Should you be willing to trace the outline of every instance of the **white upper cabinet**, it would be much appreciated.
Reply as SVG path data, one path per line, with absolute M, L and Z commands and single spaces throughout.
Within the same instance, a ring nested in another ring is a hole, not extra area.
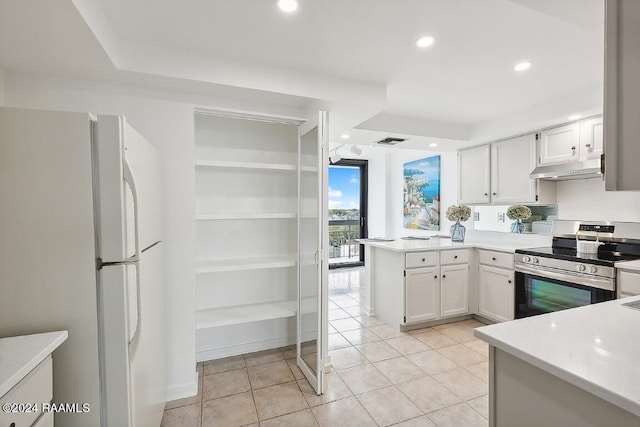
M 584 160 L 599 159 L 603 151 L 603 119 L 602 116 L 589 119 L 580 122 L 580 160 Z
M 636 0 L 605 0 L 605 54 L 604 99 L 605 191 L 640 191 L 640 169 L 637 162 L 640 157 L 640 121 L 637 116 L 640 109 L 640 51 L 640 2 Z
M 484 145 L 458 152 L 458 203 L 465 204 L 485 204 L 490 202 L 490 145 Z
M 579 160 L 580 130 L 580 123 L 571 124 L 547 130 L 540 132 L 539 136 L 538 165 L 547 165 L 575 161 Z
M 529 178 L 529 174 L 535 166 L 535 135 L 532 134 L 501 141 L 491 144 L 491 203 L 501 203 L 536 202 L 537 181 Z

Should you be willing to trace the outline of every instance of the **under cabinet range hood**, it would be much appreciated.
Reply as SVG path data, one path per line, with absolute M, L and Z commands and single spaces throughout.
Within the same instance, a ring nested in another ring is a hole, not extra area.
M 555 180 L 553 181 L 580 179 L 584 179 L 598 177 L 602 177 L 602 162 L 600 158 L 577 162 L 570 162 L 536 167 L 530 174 L 530 179 Z

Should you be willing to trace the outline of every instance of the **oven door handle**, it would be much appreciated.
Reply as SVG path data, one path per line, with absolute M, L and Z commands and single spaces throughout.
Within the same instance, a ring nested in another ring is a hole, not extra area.
M 601 278 L 591 276 L 587 277 L 578 273 L 574 274 L 570 274 L 559 272 L 557 270 L 539 266 L 532 266 L 520 263 L 515 263 L 515 272 L 528 273 L 535 275 L 542 276 L 571 283 L 575 283 L 584 286 L 593 287 L 604 290 L 615 291 L 615 283 L 614 279 L 608 278 Z

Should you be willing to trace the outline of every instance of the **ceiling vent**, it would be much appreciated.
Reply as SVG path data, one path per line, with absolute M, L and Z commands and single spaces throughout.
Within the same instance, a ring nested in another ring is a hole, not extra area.
M 401 142 L 402 142 L 406 141 L 406 138 L 387 137 L 383 139 L 376 142 L 377 144 L 386 145 L 395 145 Z

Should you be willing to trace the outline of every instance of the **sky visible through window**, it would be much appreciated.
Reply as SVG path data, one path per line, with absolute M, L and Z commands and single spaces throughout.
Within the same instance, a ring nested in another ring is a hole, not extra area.
M 329 209 L 359 209 L 360 197 L 360 170 L 358 167 L 336 166 L 329 166 L 329 178 L 328 205 Z

